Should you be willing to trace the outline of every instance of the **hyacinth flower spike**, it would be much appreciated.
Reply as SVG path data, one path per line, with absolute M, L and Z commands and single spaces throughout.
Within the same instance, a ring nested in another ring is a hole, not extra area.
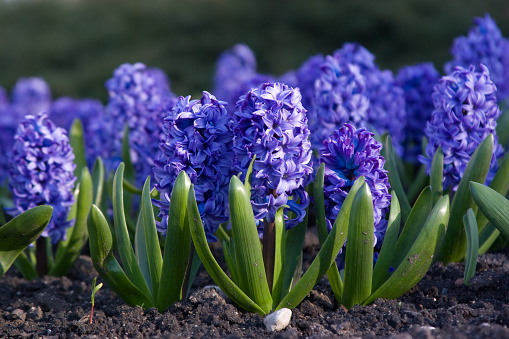
M 322 163 L 318 171 L 314 187 L 315 210 L 320 242 L 324 245 L 329 241 L 328 230 L 332 231 L 343 223 L 347 223 L 341 248 L 347 239 L 344 263 L 344 280 L 340 277 L 337 265 L 332 265 L 327 272 L 331 286 L 338 302 L 348 308 L 358 304 L 369 304 L 377 298 L 396 298 L 408 291 L 422 278 L 432 262 L 446 228 L 449 214 L 448 196 L 444 197 L 432 208 L 430 187 L 425 189 L 417 200 L 400 234 L 401 210 L 397 196 L 393 191 L 389 196 L 386 172 L 383 168 L 384 159 L 379 155 L 381 144 L 373 139 L 373 134 L 363 128 L 357 129 L 350 125 L 346 124 L 325 141 L 322 151 Z M 348 220 L 341 219 L 339 213 L 336 218 L 337 209 L 341 213 L 352 191 L 356 186 L 360 186 L 353 200 Z M 378 253 L 377 264 L 373 264 L 374 248 Z M 391 199 L 389 218 L 385 221 L 385 212 L 389 210 L 389 199 Z
M 452 73 L 441 78 L 433 94 L 435 108 L 425 130 L 428 140 L 426 155 L 418 157 L 426 166 L 434 187 L 432 192 L 447 192 L 454 195 L 451 206 L 450 227 L 446 235 L 439 259 L 445 263 L 461 261 L 467 254 L 467 242 L 463 219 L 468 209 L 474 207 L 469 188 L 469 181 L 491 184 L 497 190 L 502 190 L 507 180 L 506 159 L 499 165 L 498 160 L 503 156 L 503 150 L 498 142 L 496 133 L 497 119 L 501 113 L 497 103 L 496 87 L 490 79 L 489 69 L 482 65 L 478 71 L 473 65 L 466 69 L 458 66 Z M 478 215 L 478 232 L 483 232 L 487 225 L 487 219 Z
M 65 130 L 56 126 L 50 121 L 45 113 L 41 113 L 35 116 L 27 116 L 23 122 L 19 125 L 10 162 L 10 187 L 13 192 L 15 207 L 8 210 L 14 216 L 36 206 L 45 204 L 53 206 L 53 215 L 47 227 L 38 239 L 35 247 L 36 255 L 36 261 L 30 260 L 26 253 L 21 253 L 17 260 L 16 265 L 26 278 L 30 279 L 47 274 L 58 276 L 63 275 L 69 270 L 79 254 L 87 238 L 85 226 L 85 222 L 93 197 L 92 180 L 87 168 L 83 168 L 79 184 L 80 188 L 73 195 L 73 188 L 76 178 L 73 172 L 76 166 L 73 161 L 75 158 Z M 52 245 L 58 245 L 58 249 L 54 258 Z M 73 142 L 76 147 L 79 142 L 79 138 Z

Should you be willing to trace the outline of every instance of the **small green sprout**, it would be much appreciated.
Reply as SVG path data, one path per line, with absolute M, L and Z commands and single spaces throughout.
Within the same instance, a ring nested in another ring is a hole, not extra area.
M 98 291 L 103 285 L 103 283 L 101 283 L 96 286 L 96 281 L 97 277 L 94 277 L 92 285 L 91 302 L 92 303 L 90 319 L 90 324 L 92 324 L 93 320 L 93 314 L 95 299 L 95 295 Z

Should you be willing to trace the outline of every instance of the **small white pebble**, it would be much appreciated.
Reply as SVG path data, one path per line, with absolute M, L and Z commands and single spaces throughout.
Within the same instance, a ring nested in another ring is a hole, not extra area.
M 263 322 L 268 330 L 272 332 L 279 331 L 285 329 L 289 325 L 292 314 L 291 310 L 287 308 L 283 308 L 268 315 L 267 315 Z
M 431 326 L 421 326 L 421 328 L 420 326 L 421 330 L 426 330 L 431 331 L 436 329 L 435 327 Z
M 226 299 L 228 298 L 226 294 L 222 291 L 220 287 L 215 285 L 208 285 L 203 288 L 205 289 L 214 289 L 222 298 Z

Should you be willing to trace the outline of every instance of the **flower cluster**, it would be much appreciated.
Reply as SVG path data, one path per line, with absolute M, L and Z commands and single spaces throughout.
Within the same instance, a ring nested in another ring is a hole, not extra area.
M 474 21 L 475 25 L 471 29 L 466 37 L 464 36 L 457 37 L 454 41 L 451 51 L 454 59 L 445 64 L 445 72 L 448 74 L 452 72 L 455 66 L 460 66 L 467 68 L 471 65 L 478 66 L 483 63 L 490 71 L 490 78 L 497 87 L 497 98 L 501 100 L 509 97 L 509 85 L 507 81 L 509 78 L 509 40 L 504 38 L 501 33 L 494 20 L 487 14 L 483 18 L 476 18 Z
M 300 88 L 301 93 L 302 97 L 302 103 L 305 109 L 307 109 L 309 114 L 312 105 L 315 89 L 315 84 L 316 80 L 320 78 L 321 74 L 320 66 L 324 63 L 325 57 L 321 54 L 317 54 L 307 59 L 299 68 L 296 72 L 296 76 L 297 80 L 296 86 Z
M 503 149 L 499 144 L 495 133 L 496 121 L 501 113 L 497 103 L 495 84 L 491 81 L 488 69 L 484 65 L 480 65 L 480 72 L 476 72 L 474 65 L 466 69 L 459 66 L 450 74 L 441 78 L 433 94 L 433 99 L 435 107 L 430 120 L 426 125 L 425 133 L 428 138 L 428 144 L 426 148 L 426 157 L 419 155 L 419 160 L 425 164 L 429 173 L 433 157 L 438 147 L 442 148 L 444 155 L 444 189 L 451 187 L 455 191 L 470 159 L 477 146 L 492 132 L 495 137 L 495 146 L 487 181 L 491 181 L 498 167 L 497 159 L 503 155 Z
M 164 142 L 160 144 L 162 154 L 159 159 L 154 161 L 154 176 L 157 182 L 156 187 L 161 194 L 161 201 L 157 202 L 162 220 L 158 227 L 159 231 L 166 233 L 170 199 L 172 187 L 180 171 L 185 171 L 194 185 L 196 198 L 207 236 L 209 240 L 215 240 L 213 235 L 220 224 L 228 221 L 228 194 L 229 180 L 232 175 L 233 155 L 232 148 L 233 144 L 232 123 L 231 116 L 226 112 L 225 102 L 219 101 L 212 95 L 204 91 L 201 100 L 190 100 L 190 96 L 186 97 L 180 97 L 173 108 L 166 117 L 162 128 L 165 136 Z
M 67 228 L 71 226 L 73 222 L 67 220 L 69 210 L 74 201 L 73 188 L 76 178 L 73 173 L 75 166 L 73 162 L 74 155 L 65 130 L 56 126 L 50 121 L 45 113 L 41 113 L 35 116 L 29 115 L 20 123 L 15 138 L 15 142 L 9 160 L 9 171 L 10 177 L 9 186 L 13 194 L 14 207 L 9 210 L 14 216 L 36 206 L 45 204 L 53 206 L 53 215 L 50 222 L 42 234 L 42 236 L 51 238 L 53 244 L 65 238 Z
M 235 167 L 245 175 L 251 160 L 256 157 L 253 167 L 251 199 L 256 219 L 265 219 L 269 222 L 273 222 L 278 208 L 284 205 L 288 205 L 290 210 L 296 214 L 295 219 L 287 220 L 286 228 L 293 227 L 304 218 L 306 208 L 310 200 L 304 189 L 304 183 L 313 170 L 309 165 L 311 157 L 310 143 L 308 139 L 310 133 L 307 124 L 306 111 L 302 105 L 300 91 L 281 83 L 265 83 L 258 88 L 254 88 L 238 101 L 235 109 L 233 130 L 234 136 Z
M 320 77 L 315 81 L 314 94 L 312 101 L 312 108 L 308 114 L 310 128 L 313 132 L 311 135 L 311 142 L 314 149 L 320 148 L 323 141 L 336 129 L 343 124 L 348 122 L 356 126 L 366 126 L 370 104 L 366 89 L 365 77 L 360 72 L 359 66 L 347 62 L 338 52 L 333 55 L 325 57 L 325 61 L 320 66 Z M 318 62 L 318 58 L 314 61 Z
M 12 103 L 13 109 L 16 111 L 15 116 L 23 117 L 26 115 L 33 115 L 48 110 L 51 104 L 51 93 L 49 85 L 41 78 L 37 77 L 33 77 L 29 78 L 20 78 L 16 83 L 12 93 Z
M 114 71 L 114 76 L 105 83 L 109 94 L 109 100 L 106 110 L 112 121 L 111 126 L 118 130 L 122 130 L 126 122 L 130 129 L 129 139 L 132 159 L 137 174 L 136 184 L 141 185 L 147 176 L 152 173 L 153 161 L 159 154 L 159 144 L 163 136 L 161 127 L 166 113 L 174 105 L 176 98 L 170 90 L 167 79 L 161 71 L 147 69 L 145 65 L 141 63 L 134 64 L 123 64 Z M 121 153 L 121 140 L 124 133 L 110 133 L 116 135 L 113 158 Z M 102 134 L 110 134 L 106 132 Z
M 387 172 L 383 167 L 386 160 L 379 154 L 383 146 L 374 139 L 374 134 L 363 128 L 357 129 L 349 124 L 344 124 L 344 126 L 337 130 L 323 142 L 323 146 L 320 150 L 320 162 L 325 164 L 324 181 L 325 208 L 328 228 L 330 231 L 335 220 L 348 193 L 353 184 L 358 177 L 364 176 L 373 196 L 373 208 L 375 232 L 374 245 L 382 242 L 387 226 L 385 216 L 389 208 L 391 196 L 388 192 L 390 186 L 388 180 Z
M 397 75 L 396 80 L 404 91 L 407 119 L 407 125 L 405 129 L 404 150 L 403 159 L 412 163 L 418 163 L 417 159 L 418 155 L 422 154 L 422 139 L 424 136 L 424 131 L 423 127 L 430 118 L 434 107 L 432 96 L 433 91 L 440 78 L 438 71 L 434 68 L 433 64 L 428 62 L 401 68 Z

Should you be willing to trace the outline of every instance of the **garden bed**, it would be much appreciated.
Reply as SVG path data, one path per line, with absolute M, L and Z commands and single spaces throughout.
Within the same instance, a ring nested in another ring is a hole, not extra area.
M 178 303 L 162 314 L 153 309 L 126 306 L 106 285 L 96 294 L 93 323 L 90 325 L 91 287 L 93 278 L 98 276 L 88 256 L 81 256 L 68 276 L 63 278 L 47 277 L 27 282 L 13 269 L 0 279 L 0 336 L 14 338 L 67 337 L 189 337 L 275 337 L 286 338 L 309 337 L 416 338 L 509 338 L 509 252 L 500 253 L 486 254 L 478 258 L 477 271 L 469 286 L 465 286 L 462 281 L 464 265 L 435 263 L 419 284 L 408 293 L 396 300 L 376 300 L 372 305 L 365 307 L 356 306 L 349 311 L 337 305 L 326 279 L 322 279 L 310 294 L 293 312 L 290 324 L 285 330 L 273 333 L 267 331 L 260 315 L 247 313 L 214 291 L 203 287 L 214 283 L 201 267 L 188 299 Z M 312 258 L 316 253 L 316 247 L 308 245 L 305 253 L 307 258 Z

